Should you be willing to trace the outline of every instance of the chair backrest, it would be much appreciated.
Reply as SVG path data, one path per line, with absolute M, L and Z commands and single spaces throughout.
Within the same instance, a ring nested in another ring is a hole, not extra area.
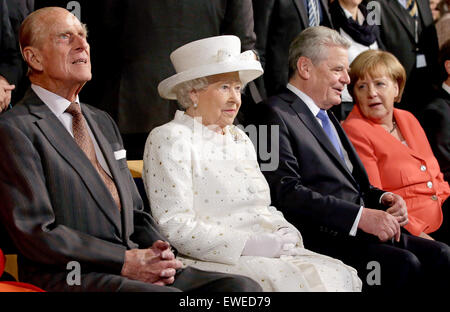
M 4 273 L 2 274 L 9 275 L 10 279 L 14 278 L 15 281 L 19 281 L 18 270 L 17 254 L 8 254 L 6 255 L 5 256 L 5 262 Z

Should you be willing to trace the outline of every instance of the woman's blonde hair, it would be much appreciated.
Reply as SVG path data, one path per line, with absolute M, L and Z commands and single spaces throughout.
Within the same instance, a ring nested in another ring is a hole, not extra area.
M 398 84 L 399 93 L 394 102 L 400 102 L 405 85 L 406 79 L 406 73 L 404 68 L 395 56 L 389 52 L 377 50 L 367 50 L 356 57 L 354 61 L 351 63 L 349 75 L 351 81 L 348 86 L 348 90 L 351 96 L 354 98 L 354 86 L 359 79 L 363 79 L 367 76 L 374 77 L 378 77 L 386 75 Z

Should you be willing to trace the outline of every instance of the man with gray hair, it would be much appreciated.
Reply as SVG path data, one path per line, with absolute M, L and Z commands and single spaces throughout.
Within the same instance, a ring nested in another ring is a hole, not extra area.
M 423 285 L 430 286 L 424 278 L 431 278 L 438 288 L 449 281 L 436 281 L 440 273 L 448 277 L 450 258 L 444 247 L 437 243 L 405 234 L 401 228 L 408 222 L 407 210 L 404 200 L 399 196 L 376 188 L 370 185 L 366 172 L 352 145 L 337 120 L 328 109 L 340 104 L 342 91 L 350 81 L 348 73 L 349 68 L 347 50 L 350 44 L 335 31 L 325 27 L 319 26 L 306 29 L 292 42 L 289 53 L 290 78 L 285 90 L 260 105 L 254 117 L 259 126 L 277 126 L 279 131 L 278 145 L 268 141 L 266 146 L 279 146 L 279 164 L 277 170 L 264 172 L 271 189 L 272 203 L 282 211 L 287 219 L 302 231 L 305 246 L 315 251 L 335 257 L 356 268 L 364 283 L 363 291 L 380 290 L 384 291 L 414 289 Z M 269 132 L 267 140 L 273 140 Z

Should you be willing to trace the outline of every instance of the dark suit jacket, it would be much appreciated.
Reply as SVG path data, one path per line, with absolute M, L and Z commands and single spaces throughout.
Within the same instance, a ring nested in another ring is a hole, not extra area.
M 450 97 L 449 93 L 442 89 L 440 89 L 435 99 L 432 100 L 425 108 L 421 115 L 420 120 L 425 131 L 435 156 L 438 161 L 445 180 L 450 183 Z
M 34 0 L 0 0 L 0 75 L 4 77 L 10 84 L 14 84 L 17 87 L 13 90 L 11 103 L 13 104 L 22 98 L 29 84 L 25 75 L 27 67 L 22 58 L 19 47 L 19 40 L 18 35 L 20 26 L 25 17 L 33 11 L 34 7 Z
M 105 113 L 87 105 L 82 106 L 83 113 L 95 136 L 108 164 L 121 198 L 122 212 L 118 210 L 108 190 L 91 163 L 58 119 L 36 95 L 30 88 L 23 100 L 10 110 L 0 116 L 0 196 L 1 200 L 0 219 L 18 250 L 20 259 L 20 280 L 31 282 L 45 289 L 49 285 L 60 285 L 61 289 L 66 287 L 67 264 L 71 261 L 79 261 L 83 273 L 94 272 L 108 273 L 116 276 L 116 283 L 123 265 L 125 250 L 138 247 L 143 248 L 150 246 L 157 239 L 165 239 L 153 228 L 151 216 L 142 211 L 142 202 L 128 169 L 125 158 L 116 161 L 113 152 L 123 148 L 119 132 L 111 118 Z M 84 281 L 82 288 L 102 287 L 102 285 L 90 285 L 88 281 Z
M 286 219 L 299 228 L 303 235 L 306 246 L 317 243 L 318 233 L 327 233 L 335 236 L 339 234 L 347 238 L 361 205 L 372 208 L 380 208 L 378 202 L 383 191 L 370 186 L 366 172 L 355 151 L 336 118 L 329 113 L 330 118 L 334 125 L 354 167 L 353 172 L 348 170 L 322 128 L 304 102 L 289 90 L 285 89 L 281 94 L 270 98 L 259 107 L 258 111 L 255 115 L 257 125 L 277 125 L 279 129 L 279 164 L 277 169 L 273 171 L 265 171 L 264 174 L 270 186 L 273 204 L 285 214 Z
M 404 67 L 408 78 L 401 104 L 397 107 L 416 113 L 420 110 L 427 101 L 432 93 L 431 88 L 433 83 L 439 78 L 436 74 L 438 67 L 437 63 L 438 49 L 438 43 L 437 36 L 428 0 L 416 0 L 419 14 L 419 19 L 418 44 L 416 45 L 414 38 L 414 23 L 411 23 L 406 11 L 397 0 L 376 0 L 380 5 L 380 19 L 381 24 L 379 26 L 381 39 L 385 46 L 387 51 L 393 53 Z M 425 55 L 427 66 L 426 68 L 416 68 L 416 47 L 420 53 Z
M 288 61 L 289 47 L 292 41 L 300 32 L 308 27 L 308 11 L 304 4 L 304 0 L 253 0 L 255 31 L 257 37 L 256 48 L 260 56 L 261 62 L 265 71 L 262 78 L 264 82 L 258 81 L 258 88 L 263 98 L 274 95 L 281 91 L 286 85 L 288 81 Z M 331 18 L 328 11 L 328 0 L 321 0 L 323 19 L 322 25 L 332 27 Z

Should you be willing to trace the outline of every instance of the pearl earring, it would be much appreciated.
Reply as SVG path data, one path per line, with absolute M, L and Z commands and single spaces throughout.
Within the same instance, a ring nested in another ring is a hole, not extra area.
M 194 108 L 197 108 L 198 106 L 198 104 L 196 102 L 193 104 Z

